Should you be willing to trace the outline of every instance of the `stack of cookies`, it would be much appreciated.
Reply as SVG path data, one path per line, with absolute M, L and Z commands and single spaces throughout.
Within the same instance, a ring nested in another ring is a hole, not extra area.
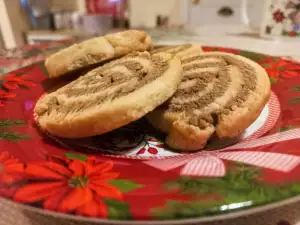
M 39 99 L 35 107 L 38 123 L 42 130 L 58 137 L 71 138 L 79 138 L 100 135 L 124 126 L 145 116 L 154 127 L 166 134 L 165 144 L 174 149 L 184 151 L 195 151 L 203 149 L 210 138 L 215 137 L 220 139 L 235 137 L 243 133 L 245 129 L 255 121 L 267 102 L 270 94 L 270 85 L 268 77 L 264 69 L 256 63 L 246 58 L 236 55 L 220 52 L 203 52 L 200 45 L 187 45 L 153 48 L 150 36 L 142 31 L 130 30 L 92 39 L 69 47 L 51 56 L 44 62 L 50 78 L 63 76 L 86 68 L 90 71 L 64 86 L 51 93 L 44 95 Z

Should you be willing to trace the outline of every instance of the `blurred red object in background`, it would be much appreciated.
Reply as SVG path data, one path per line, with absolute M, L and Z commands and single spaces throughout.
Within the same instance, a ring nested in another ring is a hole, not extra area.
M 115 18 L 124 18 L 125 8 L 124 6 L 126 5 L 126 0 L 86 0 L 86 5 L 87 13 L 89 14 L 93 14 L 110 15 L 114 17 Z

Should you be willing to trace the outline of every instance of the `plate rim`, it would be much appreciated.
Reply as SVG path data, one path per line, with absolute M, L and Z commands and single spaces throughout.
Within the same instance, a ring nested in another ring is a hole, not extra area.
M 97 224 L 127 225 L 176 225 L 189 224 L 211 222 L 215 222 L 223 220 L 227 220 L 239 218 L 245 216 L 251 216 L 257 213 L 261 213 L 298 202 L 300 202 L 300 195 L 292 197 L 263 205 L 258 206 L 250 208 L 244 208 L 218 215 L 188 218 L 170 219 L 164 220 L 160 219 L 152 220 L 135 220 L 133 219 L 129 220 L 125 220 L 107 219 L 95 217 L 88 217 L 53 211 L 28 205 L 26 204 L 22 204 L 0 196 L 0 198 L 12 206 L 17 207 L 23 208 L 23 210 L 27 210 L 31 212 L 38 213 L 41 215 L 51 216 L 56 218 L 65 219 L 81 222 L 89 222 Z

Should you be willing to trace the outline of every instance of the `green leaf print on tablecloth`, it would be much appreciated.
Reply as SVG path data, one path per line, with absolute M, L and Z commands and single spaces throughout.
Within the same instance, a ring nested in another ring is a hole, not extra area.
M 87 156 L 85 155 L 73 153 L 66 152 L 68 153 L 65 153 L 66 158 L 69 159 L 75 159 L 79 160 L 83 162 L 86 162 L 87 158 Z
M 26 125 L 26 121 L 22 120 L 16 120 L 7 119 L 3 120 L 0 120 L 0 128 L 5 128 L 15 126 L 22 126 Z
M 298 104 L 300 103 L 300 97 L 294 97 L 296 98 L 292 98 L 289 103 L 290 103 L 291 105 Z
M 129 192 L 135 190 L 135 189 L 143 187 L 142 185 L 138 184 L 137 184 L 134 182 L 130 180 L 122 179 L 116 179 L 109 182 L 109 183 L 117 188 L 122 192 Z
M 121 201 L 113 199 L 104 199 L 105 202 L 108 208 L 108 217 L 111 219 L 132 219 L 132 217 L 131 213 L 129 209 L 128 203 Z
M 300 92 L 300 86 L 295 86 L 289 89 L 291 90 L 289 91 Z
M 48 77 L 49 76 L 48 73 L 47 69 L 46 69 L 44 61 L 40 61 L 42 62 L 38 62 L 37 65 L 39 66 L 42 73 L 44 75 Z
M 256 62 L 261 62 L 265 57 L 266 59 L 266 55 L 261 54 L 247 51 L 242 51 L 238 54 L 240 55 L 250 59 Z
M 28 139 L 29 137 L 30 136 L 21 133 L 9 130 L 10 127 L 22 126 L 26 125 L 26 121 L 22 120 L 3 119 L 1 120 L 0 121 L 0 141 L 3 140 L 5 140 L 13 142 L 17 142 L 24 139 Z
M 193 199 L 184 202 L 171 200 L 167 201 L 163 207 L 152 209 L 152 215 L 161 219 L 193 217 L 204 215 L 211 215 L 225 212 L 252 206 L 280 200 L 285 198 L 297 195 L 300 191 L 300 183 L 286 184 L 283 186 L 267 184 L 258 180 L 259 173 L 259 169 L 255 167 L 240 165 L 235 169 L 229 169 L 226 176 L 218 178 L 197 178 L 181 177 L 177 180 L 165 182 L 166 191 L 174 191 L 178 190 L 184 195 L 193 196 Z

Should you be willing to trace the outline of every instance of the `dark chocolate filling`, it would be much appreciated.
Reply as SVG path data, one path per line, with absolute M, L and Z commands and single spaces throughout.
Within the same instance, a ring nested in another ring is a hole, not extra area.
M 212 90 L 211 91 L 196 99 L 188 102 L 180 103 L 177 104 L 171 103 L 170 108 L 173 111 L 185 111 L 190 108 L 197 109 L 201 109 L 213 102 L 217 98 L 223 95 L 227 89 L 231 81 L 230 77 L 228 74 L 228 67 L 223 67 L 219 72 Z M 199 84 L 194 86 L 194 88 L 193 92 L 187 93 L 180 97 L 184 98 L 185 97 L 192 96 L 199 92 L 200 91 L 204 90 L 206 86 L 209 82 L 207 83 L 200 82 Z
M 199 73 L 195 72 L 187 76 L 185 76 L 182 81 L 183 82 L 190 80 L 196 80 L 196 84 L 193 86 L 183 89 L 179 89 L 175 92 L 174 97 L 174 98 L 181 97 L 186 97 L 191 96 L 205 89 L 206 85 L 210 83 L 218 74 L 219 73 L 207 72 L 203 72 L 201 76 L 199 76 Z
M 228 102 L 224 109 L 223 113 L 227 114 L 231 112 L 229 111 L 232 111 L 234 106 L 235 106 L 239 107 L 242 103 L 246 101 L 250 93 L 256 89 L 256 76 L 254 70 L 253 72 L 253 68 L 246 64 L 242 63 L 239 68 L 240 68 L 241 72 L 243 75 L 243 84 L 240 89 L 238 93 L 235 98 Z
M 184 72 L 193 69 L 202 68 L 217 67 L 220 69 L 217 74 L 212 72 L 195 72 L 183 78 L 183 81 L 197 79 L 196 84 L 183 90 L 179 89 L 174 95 L 173 99 L 180 98 L 184 99 L 187 97 L 195 96 L 195 94 L 205 90 L 206 85 L 215 80 L 212 90 L 208 93 L 194 100 L 188 102 L 178 103 L 174 103 L 171 98 L 167 110 L 173 112 L 185 112 L 185 115 L 189 115 L 189 123 L 199 126 L 201 128 L 205 128 L 210 124 L 217 125 L 218 115 L 227 114 L 234 110 L 234 108 L 239 106 L 248 99 L 250 93 L 256 89 L 256 75 L 254 70 L 251 66 L 236 59 L 233 65 L 231 62 L 231 56 L 215 56 L 211 55 L 209 56 L 197 56 L 191 57 L 182 61 Z M 208 115 L 195 116 L 193 111 L 196 109 L 201 109 L 207 106 L 223 95 L 230 86 L 231 80 L 229 75 L 230 67 L 238 67 L 242 75 L 242 83 L 236 96 L 230 100 L 225 106 Z M 210 62 L 206 63 L 196 62 L 190 65 L 186 66 L 184 64 L 208 58 L 222 58 L 222 62 Z

